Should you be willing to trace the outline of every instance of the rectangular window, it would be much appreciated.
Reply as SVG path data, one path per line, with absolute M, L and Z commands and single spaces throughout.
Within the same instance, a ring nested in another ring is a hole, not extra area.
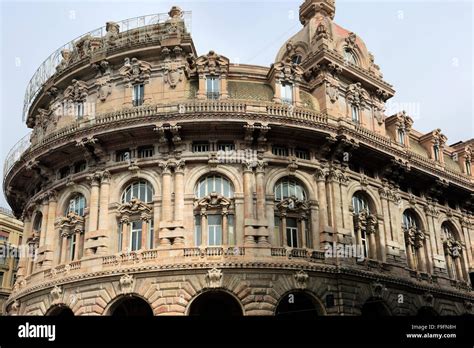
M 284 156 L 284 157 L 288 156 L 288 149 L 286 147 L 278 146 L 273 146 L 272 149 L 272 154 L 278 156 Z
M 60 169 L 59 174 L 60 179 L 66 178 L 70 173 L 70 167 L 64 167 Z
M 76 234 L 74 234 L 69 237 L 69 260 L 73 261 L 75 256 L 76 246 Z
M 360 123 L 360 115 L 359 108 L 357 106 L 353 105 L 351 106 L 352 114 L 352 120 L 353 122 Z
M 122 251 L 123 235 L 123 224 L 121 223 L 119 223 L 118 228 L 118 241 L 117 245 L 118 245 L 117 251 L 120 252 Z
M 398 132 L 398 140 L 400 144 L 404 145 L 405 143 L 405 131 L 403 129 L 399 129 Z
M 362 230 L 360 231 L 361 235 L 361 242 L 363 250 L 364 256 L 366 259 L 368 256 L 368 247 L 367 236 L 365 230 Z
M 283 83 L 281 85 L 281 99 L 283 103 L 292 104 L 293 102 L 293 84 Z
M 211 246 L 222 245 L 222 216 L 220 215 L 209 215 L 208 218 L 208 245 Z
M 149 222 L 148 229 L 148 247 L 149 249 L 153 249 L 154 247 L 154 222 L 152 218 Z
M 84 104 L 83 102 L 79 102 L 75 104 L 76 118 L 78 119 L 82 119 L 84 115 Z
M 138 158 L 148 158 L 153 157 L 154 153 L 154 148 L 150 146 L 148 147 L 142 147 L 138 149 Z
M 130 247 L 130 251 L 135 251 L 140 249 L 141 248 L 142 230 L 142 221 L 140 220 L 138 221 L 133 221 L 131 224 L 131 230 Z
M 206 94 L 208 99 L 218 99 L 219 97 L 219 78 L 216 76 L 207 76 L 206 81 Z
M 295 151 L 295 155 L 297 158 L 305 160 L 309 160 L 310 158 L 309 151 L 302 149 L 296 149 Z
M 198 153 L 203 152 L 209 152 L 210 150 L 210 144 L 207 142 L 194 142 L 192 146 L 192 152 Z
M 218 146 L 218 151 L 231 151 L 235 150 L 235 145 L 232 143 L 219 143 Z
M 116 152 L 116 162 L 118 162 L 129 161 L 131 157 L 130 155 L 130 151 L 128 149 L 126 150 L 121 150 Z
M 195 245 L 200 247 L 202 239 L 201 238 L 201 216 L 199 215 L 195 215 Z
M 465 163 L 466 171 L 467 175 L 471 175 L 471 162 L 467 161 Z
M 437 162 L 438 161 L 440 160 L 440 156 L 439 147 L 438 145 L 434 145 L 433 148 L 434 158 Z
M 144 85 L 142 84 L 138 84 L 133 86 L 133 93 L 132 98 L 133 106 L 139 106 L 143 104 L 144 98 Z
M 288 246 L 295 248 L 299 247 L 298 246 L 297 235 L 298 234 L 297 227 L 297 220 L 293 218 L 289 218 L 285 221 L 287 222 L 286 230 L 287 238 L 287 242 Z
M 4 273 L 2 272 L 0 272 L 0 288 L 4 287 L 3 286 L 3 283 Z

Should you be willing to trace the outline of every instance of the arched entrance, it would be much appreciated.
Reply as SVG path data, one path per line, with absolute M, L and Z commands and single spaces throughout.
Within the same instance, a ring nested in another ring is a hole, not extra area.
M 305 292 L 301 291 L 296 291 L 288 293 L 281 298 L 276 308 L 275 313 L 276 316 L 282 318 L 295 318 L 308 319 L 313 318 L 320 315 L 324 315 L 324 311 L 320 303 L 311 295 Z
M 110 308 L 109 313 L 112 316 L 118 317 L 137 316 L 145 317 L 148 316 L 153 316 L 153 311 L 149 304 L 144 300 L 138 297 L 134 296 L 128 296 L 120 299 Z
M 424 306 L 418 309 L 416 316 L 420 318 L 431 318 L 439 316 L 439 315 L 432 307 Z
M 382 317 L 389 316 L 391 315 L 390 311 L 388 307 L 383 300 L 374 298 L 369 298 L 364 304 L 361 311 L 361 315 L 364 317 L 371 318 L 378 318 Z
M 53 316 L 61 318 L 69 318 L 74 317 L 74 313 L 73 312 L 70 308 L 65 305 L 57 305 L 52 307 L 47 311 L 46 316 Z
M 235 297 L 224 291 L 208 291 L 201 294 L 195 299 L 192 302 L 189 309 L 189 315 L 192 316 L 215 317 L 213 318 L 225 317 L 242 316 L 243 312 L 240 304 Z

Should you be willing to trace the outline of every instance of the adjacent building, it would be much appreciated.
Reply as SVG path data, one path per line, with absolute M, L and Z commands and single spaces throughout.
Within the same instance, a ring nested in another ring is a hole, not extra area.
M 301 31 L 283 43 L 271 67 L 232 63 L 221 51 L 198 56 L 187 23 L 189 14 L 174 6 L 167 15 L 156 15 L 118 22 L 110 22 L 53 52 L 31 80 L 26 93 L 24 115 L 32 134 L 13 149 L 5 165 L 4 190 L 12 209 L 24 222 L 24 244 L 36 250 L 35 257 L 21 259 L 16 285 L 5 307 L 10 315 L 301 315 L 460 315 L 473 313 L 472 275 L 474 271 L 474 182 L 472 156 L 474 139 L 450 144 L 439 128 L 425 134 L 415 131 L 412 118 L 405 112 L 385 115 L 385 104 L 395 93 L 360 36 L 335 24 L 335 1 L 305 0 L 300 8 Z
M 14 285 L 19 262 L 18 246 L 23 243 L 22 242 L 23 223 L 15 218 L 11 210 L 0 207 L 0 315 L 3 315 L 3 304 L 10 294 Z

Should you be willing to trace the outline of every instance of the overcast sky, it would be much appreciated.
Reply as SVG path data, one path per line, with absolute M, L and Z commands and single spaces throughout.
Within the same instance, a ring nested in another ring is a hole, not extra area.
M 298 9 L 303 0 L 271 1 L 267 0 L 213 1 L 82 1 L 12 1 L 0 0 L 0 138 L 0 164 L 3 174 L 3 163 L 10 148 L 29 131 L 22 121 L 21 115 L 25 88 L 29 80 L 44 59 L 60 46 L 84 33 L 104 25 L 106 21 L 117 21 L 143 15 L 168 12 L 172 5 L 177 5 L 186 11 L 192 11 L 192 35 L 198 54 L 204 54 L 212 49 L 236 62 L 269 66 L 273 61 L 280 46 L 301 28 L 298 17 Z M 440 127 L 448 138 L 448 144 L 474 137 L 473 48 L 474 14 L 472 1 L 382 1 L 337 0 L 336 22 L 360 36 L 375 56 L 376 62 L 381 67 L 385 80 L 394 86 L 397 95 L 388 103 L 388 115 L 405 108 L 415 120 L 415 128 L 423 133 Z M 0 206 L 8 206 L 1 192 Z

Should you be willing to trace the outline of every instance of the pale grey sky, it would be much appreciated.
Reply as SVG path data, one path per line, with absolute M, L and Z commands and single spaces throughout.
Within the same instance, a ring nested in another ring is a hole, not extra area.
M 272 1 L 268 0 L 158 1 L 16 1 L 0 0 L 0 164 L 3 174 L 3 162 L 10 148 L 29 131 L 22 121 L 21 115 L 25 88 L 29 80 L 44 59 L 60 46 L 84 33 L 104 25 L 109 20 L 117 21 L 147 14 L 167 12 L 172 5 L 177 5 L 186 11 L 192 11 L 192 36 L 198 53 L 203 54 L 212 49 L 236 62 L 269 66 L 273 61 L 280 46 L 302 27 L 298 19 L 298 9 L 303 0 Z M 414 1 L 409 0 L 383 1 L 336 0 L 337 8 L 335 22 L 354 32 L 363 39 L 381 67 L 385 80 L 394 85 L 397 94 L 388 104 L 388 115 L 405 108 L 415 119 L 415 129 L 424 132 L 440 127 L 447 136 L 449 144 L 474 137 L 473 47 L 474 13 L 472 1 Z M 1 192 L 0 206 L 8 206 Z

